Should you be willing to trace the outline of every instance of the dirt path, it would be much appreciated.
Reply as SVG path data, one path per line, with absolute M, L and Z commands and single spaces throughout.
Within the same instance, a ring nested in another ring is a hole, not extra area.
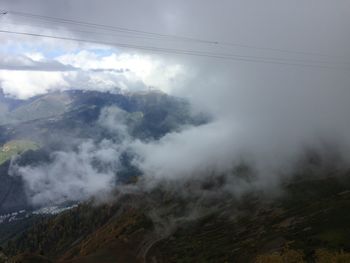
M 157 243 L 165 238 L 165 237 L 153 234 L 153 235 L 143 241 L 140 246 L 138 250 L 138 258 L 140 258 L 141 262 L 146 263 L 147 263 L 147 256 L 152 247 Z M 151 263 L 157 263 L 156 259 L 153 259 L 152 262 L 148 262 Z

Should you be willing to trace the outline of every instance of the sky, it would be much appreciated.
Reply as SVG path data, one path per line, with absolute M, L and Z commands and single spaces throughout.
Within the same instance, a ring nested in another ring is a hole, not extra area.
M 166 48 L 191 50 L 248 56 L 303 60 L 331 60 L 350 55 L 348 50 L 349 40 L 346 33 L 349 25 L 348 17 L 349 1 L 338 1 L 334 4 L 327 1 L 286 1 L 268 0 L 263 3 L 257 0 L 241 1 L 222 1 L 218 4 L 212 1 L 163 1 L 155 0 L 144 2 L 136 1 L 86 0 L 55 1 L 31 0 L 3 0 L 0 9 L 5 10 L 81 21 L 156 33 L 221 42 L 229 45 L 215 45 L 170 39 L 147 39 L 147 37 L 127 37 L 124 33 L 99 30 L 65 23 L 57 24 L 8 13 L 0 19 L 1 28 L 7 30 L 73 37 L 97 41 Z M 236 61 L 225 62 L 220 59 L 204 59 L 183 55 L 151 53 L 135 49 L 123 49 L 110 46 L 23 36 L 17 36 L 1 33 L 0 60 L 0 79 L 2 88 L 11 95 L 26 98 L 52 89 L 89 88 L 107 90 L 117 87 L 127 90 L 136 90 L 154 88 L 170 93 L 176 93 L 185 86 L 184 81 L 194 77 L 205 66 L 209 64 L 213 67 L 246 67 L 248 62 Z M 231 43 L 262 48 L 268 48 L 327 55 L 332 58 L 232 46 Z M 94 34 L 78 32 L 74 30 L 99 32 Z
M 0 30 L 27 32 L 92 40 L 96 41 L 161 48 L 171 52 L 151 52 L 139 49 L 129 49 L 115 46 L 12 35 L 0 33 L 0 85 L 8 95 L 25 98 L 51 90 L 80 89 L 137 91 L 141 90 L 158 89 L 173 95 L 188 98 L 196 110 L 209 112 L 213 117 L 213 122 L 197 127 L 185 127 L 181 130 L 167 135 L 157 141 L 144 142 L 131 140 L 127 142 L 141 157 L 134 163 L 149 177 L 174 179 L 191 177 L 209 170 L 220 173 L 226 172 L 242 158 L 248 158 L 254 164 L 259 175 L 256 185 L 275 185 L 281 173 L 289 171 L 305 148 L 315 148 L 327 155 L 329 142 L 338 149 L 346 162 L 350 161 L 350 125 L 348 121 L 350 90 L 349 60 L 350 56 L 350 38 L 348 31 L 350 24 L 350 2 L 345 0 L 332 1 L 324 0 L 265 0 L 224 0 L 220 1 L 184 0 L 175 1 L 165 0 L 135 1 L 89 0 L 54 1 L 48 0 L 2 0 L 0 9 L 10 10 L 9 14 L 0 18 Z M 53 24 L 12 14 L 11 11 L 20 12 L 81 21 L 154 33 L 137 37 L 116 32 L 97 30 L 92 25 L 88 28 L 70 24 Z M 80 32 L 87 30 L 96 32 L 92 33 Z M 89 182 L 95 181 L 89 177 Z
M 113 46 L 84 43 L 79 43 L 75 41 L 62 41 L 50 39 L 2 34 L 0 38 L 2 43 L 0 47 L 0 80 L 1 86 L 8 95 L 18 97 L 23 99 L 52 90 L 81 89 L 95 89 L 103 91 L 108 90 L 112 91 L 120 89 L 126 91 L 135 91 L 153 89 L 158 89 L 168 92 L 173 88 L 175 75 L 179 80 L 184 72 L 183 65 L 174 60 L 165 62 L 159 55 L 143 53 L 137 50 L 130 49 L 126 50 Z M 67 24 L 59 25 L 15 15 L 9 13 L 1 18 L 1 29 L 24 32 L 39 33 L 57 36 L 77 37 L 94 41 L 120 42 L 131 43 L 135 38 L 130 39 L 120 38 L 120 33 L 115 36 L 116 32 L 100 31 L 92 35 L 89 33 L 71 32 L 75 30 L 91 32 L 91 28 L 80 28 Z M 8 10 L 31 12 L 35 14 L 92 22 L 90 11 L 82 7 L 87 3 L 72 1 L 62 1 L 57 7 L 55 1 L 33 1 L 29 4 L 25 1 L 9 1 L 2 3 L 1 8 Z M 105 8 L 96 16 L 105 17 L 98 23 L 105 23 L 109 25 L 118 24 L 114 21 L 115 15 L 105 16 L 105 12 L 109 8 Z M 95 3 L 91 10 L 96 10 L 101 4 Z M 67 10 L 71 10 L 71 15 L 67 16 Z M 113 9 L 118 5 L 114 2 Z

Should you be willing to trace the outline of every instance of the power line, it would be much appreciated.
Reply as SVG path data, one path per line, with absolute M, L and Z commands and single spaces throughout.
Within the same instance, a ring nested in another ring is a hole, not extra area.
M 217 44 L 217 42 L 213 41 L 196 38 L 181 36 L 171 35 L 144 31 L 135 29 L 131 29 L 123 27 L 119 27 L 107 25 L 76 20 L 59 18 L 28 13 L 9 10 L 8 13 L 14 15 L 26 17 L 33 18 L 61 23 L 67 24 L 71 24 L 83 26 L 87 26 L 111 31 L 133 33 L 145 35 L 150 35 L 165 38 L 179 39 L 185 41 L 197 42 L 201 43 L 212 44 Z
M 127 32 L 100 32 L 88 30 L 83 30 L 70 28 L 69 31 L 70 32 L 76 32 L 80 33 L 93 34 L 107 36 L 115 36 L 122 37 L 139 39 L 150 40 L 155 40 L 172 41 L 176 40 L 180 41 L 182 40 L 176 39 L 162 39 L 152 36 L 148 36 L 134 35 L 130 34 Z M 3 23 L 2 25 L 23 25 L 22 23 L 18 23 L 12 22 L 11 23 L 7 22 L 6 24 Z M 48 27 L 39 26 L 35 25 L 35 29 L 36 28 L 48 29 Z
M 188 52 L 195 52 L 199 54 L 208 55 L 215 55 L 228 57 L 243 58 L 253 59 L 268 60 L 287 62 L 303 63 L 322 64 L 333 64 L 329 61 L 319 60 L 310 60 L 296 59 L 288 58 L 290 59 L 284 58 L 268 57 L 254 56 L 242 55 L 223 53 L 217 53 L 201 51 L 195 51 L 191 50 Z M 75 30 L 70 30 L 70 32 L 77 32 L 81 33 L 103 35 L 107 35 L 106 33 L 91 31 L 79 30 L 73 29 Z M 6 23 L 8 24 L 3 24 L 6 25 L 16 25 L 16 23 Z M 37 28 L 47 29 L 48 28 L 44 27 L 34 26 Z M 335 63 L 337 64 L 348 65 L 350 64 L 344 63 Z M 122 37 L 129 37 L 131 36 L 126 35 L 122 35 Z M 180 50 L 183 51 L 188 51 L 186 50 Z M 152 39 L 154 38 L 150 38 L 148 39 Z
M 314 52 L 294 50 L 282 49 L 284 48 L 266 47 L 237 43 L 221 41 L 217 41 L 205 39 L 174 35 L 158 33 L 140 30 L 123 27 L 119 27 L 108 25 L 101 24 L 69 19 L 60 18 L 29 13 L 16 11 L 12 10 L 8 10 L 7 13 L 15 15 L 30 18 L 39 19 L 52 22 L 68 24 L 72 24 L 82 26 L 87 26 L 109 31 L 124 32 L 130 33 L 137 34 L 141 36 L 151 36 L 160 38 L 165 39 L 174 39 L 190 42 L 194 42 L 219 46 L 223 46 L 238 47 L 242 48 L 260 50 L 277 52 L 281 53 L 303 55 L 325 57 L 331 58 L 336 56 Z
M 0 30 L 0 33 L 4 33 L 18 35 L 23 35 L 35 37 L 41 37 L 45 38 L 65 40 L 106 45 L 117 46 L 123 48 L 129 48 L 150 51 L 164 53 L 173 54 L 188 55 L 192 56 L 214 58 L 240 61 L 260 63 L 273 64 L 296 66 L 318 68 L 338 69 L 347 70 L 350 68 L 346 67 L 340 67 L 332 65 L 327 65 L 308 63 L 310 64 L 301 63 L 297 63 L 284 61 L 280 61 L 273 59 L 249 56 L 229 55 L 206 52 L 203 52 L 191 50 L 173 49 L 157 47 L 149 46 L 137 45 L 121 43 L 109 42 L 92 40 L 61 36 L 57 36 L 49 35 L 34 33 L 13 31 L 7 30 Z

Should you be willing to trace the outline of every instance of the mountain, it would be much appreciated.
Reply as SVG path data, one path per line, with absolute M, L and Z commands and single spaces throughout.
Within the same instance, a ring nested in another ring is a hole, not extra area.
M 333 262 L 350 262 L 349 224 L 350 220 L 350 169 L 338 165 L 336 159 L 322 157 L 310 150 L 300 161 L 294 174 L 282 181 L 278 191 L 251 190 L 241 196 L 227 193 L 227 182 L 252 182 L 252 167 L 244 163 L 237 165 L 227 174 L 202 173 L 182 184 L 165 182 L 150 188 L 144 187 L 140 172 L 132 163 L 130 153 L 126 151 L 119 156 L 123 169 L 115 173 L 118 183 L 108 197 L 102 200 L 92 197 L 86 201 L 65 202 L 60 204 L 34 205 L 28 199 L 25 181 L 9 168 L 15 159 L 18 166 L 49 164 L 53 159 L 52 152 L 77 148 L 82 141 L 90 140 L 99 143 L 102 139 L 118 140 L 118 130 L 111 131 L 101 124 L 101 116 L 111 108 L 113 115 L 112 124 L 121 122 L 129 136 L 136 140 L 145 141 L 156 140 L 187 125 L 201 125 L 209 121 L 209 117 L 203 114 L 193 114 L 187 101 L 158 92 L 117 94 L 92 91 L 71 90 L 62 92 L 53 92 L 25 100 L 18 100 L 1 97 L 1 103 L 6 109 L 0 130 L 0 247 L 0 262 L 54 262 L 67 263 L 96 262 L 252 262 L 257 263 L 276 262 L 291 263 L 314 262 L 318 263 Z
M 11 156 L 20 154 L 18 161 L 23 164 L 35 164 L 49 161 L 51 152 L 73 147 L 73 142 L 78 143 L 83 140 L 91 139 L 95 141 L 115 136 L 97 124 L 102 111 L 109 107 L 115 107 L 121 110 L 125 124 L 131 136 L 141 139 L 151 139 L 158 138 L 185 125 L 199 125 L 206 122 L 207 117 L 200 115 L 192 115 L 189 104 L 184 100 L 155 91 L 142 93 L 116 94 L 93 91 L 71 90 L 60 92 L 53 92 L 35 97 L 27 100 L 8 99 L 1 93 L 0 100 L 8 110 L 6 114 L 11 121 L 3 123 L 0 127 L 0 142 L 2 146 L 0 150 L 0 176 L 2 180 L 0 187 L 0 214 L 9 213 L 29 208 L 20 178 L 8 174 Z M 128 158 L 125 154 L 122 163 L 127 164 Z M 132 172 L 125 171 L 123 177 Z
M 141 138 L 145 138 L 149 137 L 158 138 L 182 125 L 191 124 L 198 125 L 207 121 L 207 116 L 201 115 L 193 116 L 190 112 L 190 105 L 185 100 L 169 96 L 161 92 L 155 91 L 140 93 L 119 94 L 107 93 L 92 91 L 70 90 L 61 92 L 54 92 L 38 96 L 25 101 L 13 103 L 12 100 L 5 100 L 4 105 L 9 109 L 6 115 L 6 119 L 11 119 L 11 121 L 4 121 L 0 127 L 0 142 L 5 142 L 14 139 L 32 137 L 37 140 L 50 135 L 59 131 L 74 137 L 75 133 L 78 137 L 84 136 L 91 137 L 91 134 L 82 133 L 87 128 L 92 131 L 91 124 L 97 121 L 103 108 L 114 106 L 119 108 L 129 114 L 130 118 L 135 121 L 133 129 L 131 131 L 134 135 Z
M 18 122 L 29 121 L 37 119 L 40 119 L 52 117 L 62 114 L 68 109 L 69 105 L 72 101 L 70 97 L 67 93 L 63 92 L 56 92 L 35 97 L 29 100 L 22 103 L 13 109 L 9 113 L 9 117 L 13 119 Z
M 261 193 L 251 193 L 239 200 L 227 197 L 207 203 L 200 203 L 209 213 L 187 218 L 185 211 L 192 207 L 176 193 L 158 189 L 150 193 L 146 197 L 133 194 L 119 198 L 106 204 L 96 206 L 91 203 L 82 204 L 75 208 L 48 219 L 44 219 L 9 243 L 5 249 L 5 254 L 14 255 L 24 261 L 34 257 L 41 257 L 49 262 L 229 262 L 349 262 L 350 254 L 338 251 L 350 249 L 349 235 L 350 203 L 350 180 L 347 172 L 336 175 L 329 174 L 303 179 L 296 177 L 290 182 L 283 185 L 284 194 L 277 198 L 272 199 Z M 211 209 L 213 202 L 219 203 L 218 207 Z M 333 257 L 344 261 L 331 261 Z M 159 218 L 153 216 L 157 213 Z
M 0 181 L 0 244 L 4 244 L 8 241 L 32 226 L 36 222 L 70 208 L 74 203 L 64 203 L 60 206 L 42 207 L 33 206 L 28 199 L 25 184 L 22 178 L 10 173 L 11 159 L 16 156 L 16 163 L 21 166 L 42 164 L 51 162 L 51 152 L 73 147 L 81 141 L 86 140 L 92 140 L 97 141 L 115 136 L 98 124 L 102 111 L 107 108 L 112 107 L 118 108 L 122 113 L 121 120 L 126 126 L 130 136 L 144 140 L 159 138 L 169 132 L 175 131 L 183 125 L 199 125 L 207 121 L 207 117 L 203 115 L 192 115 L 190 105 L 185 100 L 170 96 L 156 91 L 139 93 L 117 94 L 92 91 L 72 90 L 60 92 L 52 92 L 31 98 L 27 100 L 19 100 L 6 97 L 3 93 L 0 93 L 0 103 L 4 109 L 0 127 Z M 129 156 L 125 153 L 121 158 L 121 162 L 125 168 L 116 175 L 119 179 L 128 181 L 129 176 L 135 176 L 138 172 L 129 163 Z

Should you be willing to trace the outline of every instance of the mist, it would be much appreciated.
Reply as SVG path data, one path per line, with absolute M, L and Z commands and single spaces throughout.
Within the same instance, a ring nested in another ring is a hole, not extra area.
M 251 190 L 263 190 L 267 192 L 278 192 L 280 183 L 293 175 L 306 151 L 313 149 L 326 159 L 334 153 L 338 160 L 333 163 L 347 168 L 350 160 L 350 126 L 349 121 L 350 77 L 348 68 L 296 65 L 285 65 L 263 62 L 257 63 L 229 60 L 190 57 L 182 55 L 156 55 L 138 51 L 128 55 L 129 50 L 118 49 L 112 51 L 126 54 L 129 78 L 99 73 L 95 80 L 91 80 L 90 71 L 85 72 L 72 80 L 67 75 L 64 84 L 58 80 L 43 89 L 43 93 L 53 87 L 66 89 L 76 85 L 102 91 L 120 85 L 127 91 L 146 90 L 151 86 L 173 95 L 189 100 L 195 112 L 204 112 L 212 117 L 209 123 L 198 126 L 185 126 L 164 136 L 158 140 L 140 140 L 129 135 L 117 110 L 106 110 L 100 117 L 105 120 L 98 124 L 120 135 L 118 140 L 103 141 L 99 143 L 84 142 L 78 151 L 55 153 L 52 164 L 38 167 L 17 167 L 18 171 L 26 182 L 29 195 L 33 202 L 72 200 L 85 200 L 103 190 L 110 190 L 119 184 L 114 180 L 115 172 L 121 169 L 119 159 L 122 152 L 127 150 L 133 153 L 133 163 L 143 174 L 137 186 L 148 191 L 162 185 L 179 189 L 189 181 L 203 181 L 212 176 L 231 175 L 219 189 L 238 197 Z M 348 66 L 349 46 L 349 2 L 330 3 L 325 1 L 299 1 L 292 3 L 285 1 L 246 1 L 224 1 L 220 5 L 198 1 L 162 2 L 152 1 L 143 8 L 135 8 L 134 2 L 128 5 L 109 4 L 101 6 L 101 11 L 93 16 L 94 22 L 116 25 L 123 25 L 144 30 L 238 43 L 243 46 L 225 47 L 223 51 L 243 55 L 273 56 L 277 58 L 317 60 L 340 59 Z M 106 62 L 120 57 L 114 54 L 101 58 L 80 50 L 88 47 L 81 45 L 79 50 L 56 58 L 63 65 L 55 63 L 37 63 L 40 68 L 46 66 L 56 69 L 62 67 L 108 71 L 112 67 Z M 91 14 L 85 10 L 97 8 L 93 1 L 56 4 L 42 5 L 42 1 L 36 1 L 28 9 L 49 14 L 55 9 L 55 16 L 89 20 Z M 201 50 L 218 51 L 220 47 L 204 47 L 191 44 L 161 42 L 162 46 L 193 48 Z M 231 176 L 241 163 L 247 163 L 251 168 L 251 175 L 247 179 Z M 136 66 L 146 64 L 155 69 L 151 75 L 144 75 L 144 69 Z M 97 157 L 106 168 L 102 171 L 96 170 L 92 163 Z M 6 4 L 12 8 L 24 7 L 22 0 Z M 245 42 L 260 47 L 271 47 L 265 50 L 244 47 Z M 124 64 L 112 63 L 114 69 L 122 69 Z M 280 48 L 297 52 L 285 52 L 273 50 Z M 12 86 L 13 93 L 20 90 L 16 85 Z M 141 73 L 134 79 L 133 72 Z M 66 50 L 71 50 L 71 46 L 67 44 Z M 15 67 L 24 67 L 17 62 Z M 148 21 L 146 29 L 143 21 Z M 124 15 L 132 14 L 131 18 Z
M 183 90 L 179 89 L 175 95 L 188 99 L 193 107 L 193 112 L 204 112 L 212 117 L 209 122 L 198 126 L 183 126 L 157 140 L 153 139 L 141 140 L 131 135 L 125 122 L 125 112 L 115 107 L 104 109 L 96 125 L 108 130 L 109 134 L 114 134 L 113 139 L 98 138 L 97 142 L 85 141 L 76 149 L 69 151 L 52 153 L 52 163 L 31 167 L 15 167 L 16 173 L 23 177 L 26 186 L 28 198 L 37 205 L 67 201 L 82 201 L 123 188 L 116 175 L 123 168 L 120 159 L 121 154 L 127 151 L 133 154 L 132 164 L 143 173 L 132 191 L 140 191 L 146 193 L 159 187 L 172 192 L 177 191 L 187 197 L 191 192 L 193 198 L 216 197 L 226 194 L 237 197 L 253 191 L 263 191 L 271 194 L 281 192 L 280 184 L 294 175 L 298 171 L 307 151 L 316 151 L 326 163 L 334 169 L 347 169 L 349 164 L 350 127 L 348 121 L 350 89 L 348 72 L 313 69 L 302 69 L 289 66 L 282 68 L 246 65 L 241 69 L 225 63 L 215 69 L 207 69 L 201 64 L 192 62 L 192 66 L 197 64 L 197 74 L 188 79 Z M 224 176 L 224 183 L 209 191 L 195 185 Z M 235 169 L 243 164 L 249 167 L 248 175 L 244 177 L 237 175 Z M 130 185 L 121 191 L 130 191 Z
M 73 201 L 77 202 L 86 201 L 93 197 L 102 197 L 108 195 L 113 191 L 117 184 L 117 174 L 122 168 L 120 161 L 121 154 L 126 150 L 128 138 L 127 128 L 125 124 L 125 113 L 121 110 L 114 107 L 103 109 L 96 125 L 106 128 L 106 130 L 113 132 L 113 137 L 108 139 L 102 138 L 85 139 L 77 138 L 63 138 L 60 134 L 56 134 L 56 137 L 61 136 L 61 141 L 61 150 L 55 150 L 49 154 L 48 160 L 28 165 L 21 165 L 19 156 L 12 158 L 8 173 L 12 176 L 20 176 L 23 180 L 27 197 L 31 204 L 35 206 L 41 206 L 57 204 L 61 204 L 65 202 Z
M 17 171 L 26 182 L 29 198 L 36 204 L 43 204 L 49 201 L 54 203 L 68 200 L 81 201 L 86 200 L 103 192 L 110 192 L 116 188 L 120 189 L 124 186 L 116 181 L 116 173 L 123 168 L 120 162 L 120 155 L 126 151 L 133 153 L 132 164 L 143 173 L 133 191 L 151 191 L 160 187 L 186 195 L 184 186 L 192 185 L 189 191 L 194 197 L 213 196 L 217 197 L 223 194 L 239 197 L 250 191 L 280 192 L 280 183 L 293 176 L 300 167 L 300 163 L 308 150 L 313 150 L 334 168 L 341 166 L 345 169 L 349 163 L 350 128 L 347 121 L 350 108 L 348 101 L 350 90 L 346 88 L 349 82 L 345 72 L 332 71 L 302 70 L 298 68 L 288 67 L 271 72 L 265 67 L 250 67 L 254 72 L 255 80 L 250 75 L 233 68 L 228 68 L 227 64 L 209 73 L 204 71 L 187 81 L 188 88 L 183 91 L 179 91 L 177 95 L 187 98 L 192 103 L 194 112 L 204 112 L 212 116 L 208 123 L 197 126 L 184 126 L 156 140 L 140 140 L 130 135 L 125 120 L 125 112 L 115 107 L 105 108 L 96 124 L 114 134 L 114 139 L 108 140 L 101 138 L 100 142 L 84 142 L 75 151 L 54 153 L 52 164 L 36 167 L 17 167 Z M 224 183 L 209 191 L 195 185 L 224 176 Z M 250 168 L 246 177 L 237 176 L 236 168 L 243 164 Z M 232 78 L 231 72 L 238 72 L 236 78 Z

